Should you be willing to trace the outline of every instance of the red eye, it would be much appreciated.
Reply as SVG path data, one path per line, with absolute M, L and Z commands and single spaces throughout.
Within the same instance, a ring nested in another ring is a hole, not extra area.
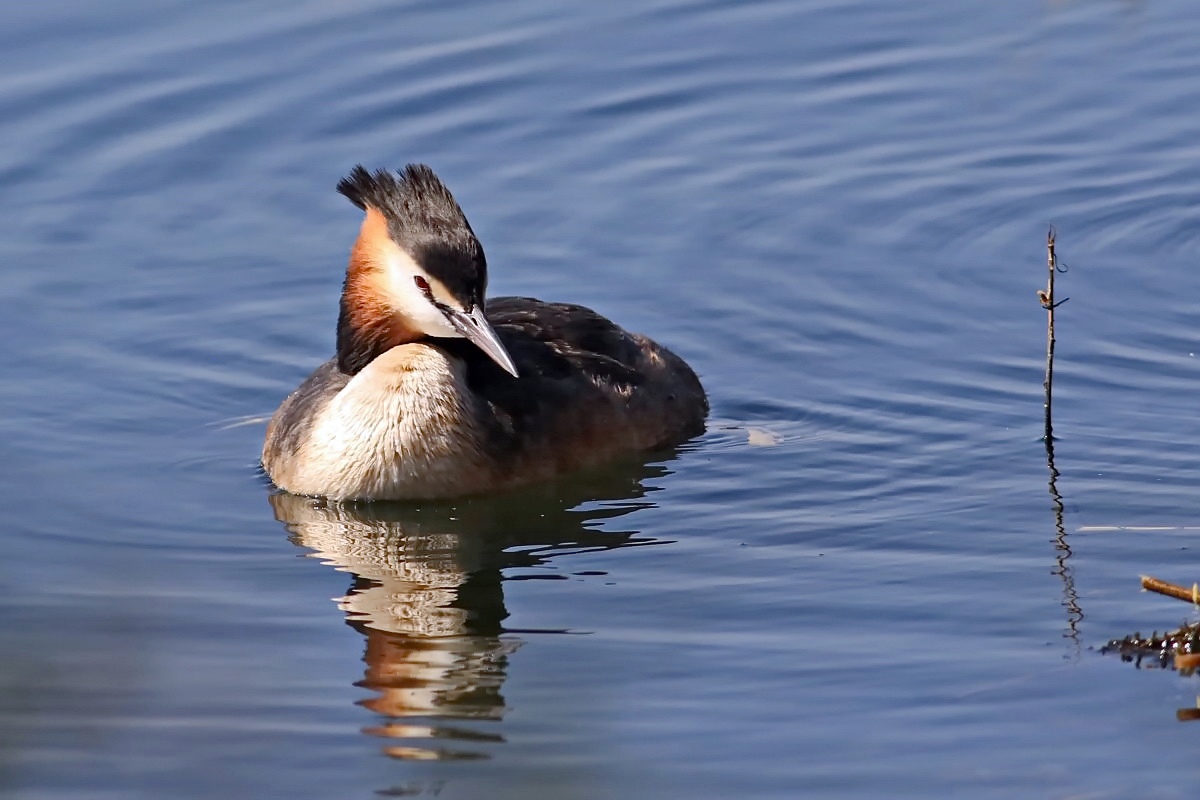
M 422 291 L 426 292 L 430 292 L 430 286 L 427 280 L 423 277 L 418 275 L 413 278 L 416 284 Z

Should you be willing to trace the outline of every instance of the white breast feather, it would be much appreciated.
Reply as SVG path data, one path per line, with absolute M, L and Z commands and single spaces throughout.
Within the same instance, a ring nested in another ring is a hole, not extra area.
M 461 367 L 438 349 L 423 345 L 404 345 L 382 355 L 355 376 L 321 414 L 306 448 L 306 473 L 319 480 L 328 496 L 376 498 L 427 497 L 455 494 L 455 486 L 476 485 L 489 469 L 479 446 L 478 428 L 464 400 L 467 389 Z

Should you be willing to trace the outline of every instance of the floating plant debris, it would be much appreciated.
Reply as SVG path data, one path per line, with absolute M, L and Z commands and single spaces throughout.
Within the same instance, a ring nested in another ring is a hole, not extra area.
M 1191 674 L 1200 668 L 1200 623 L 1184 623 L 1179 629 L 1159 634 L 1156 630 L 1147 638 L 1143 638 L 1140 633 L 1109 641 L 1100 651 L 1105 654 L 1117 653 L 1123 661 L 1135 663 L 1137 667 L 1156 665 L 1163 669 L 1173 668 L 1184 674 Z M 1190 587 L 1181 586 L 1143 575 L 1141 581 L 1142 589 L 1200 605 L 1200 585 L 1194 584 Z
M 1186 623 L 1177 630 L 1161 633 L 1155 632 L 1144 638 L 1138 633 L 1110 641 L 1101 649 L 1101 653 L 1119 655 L 1122 661 L 1133 662 L 1140 668 L 1144 666 L 1155 666 L 1162 669 L 1175 668 L 1186 674 L 1193 672 L 1200 664 L 1200 623 Z

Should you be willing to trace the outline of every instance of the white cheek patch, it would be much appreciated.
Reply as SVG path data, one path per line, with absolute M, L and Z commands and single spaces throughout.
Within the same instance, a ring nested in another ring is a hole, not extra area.
M 384 286 L 389 304 L 408 318 L 416 329 L 427 335 L 435 337 L 458 338 L 463 337 L 449 322 L 444 315 L 417 284 L 417 277 L 424 279 L 430 286 L 438 286 L 438 282 L 423 271 L 409 255 L 397 247 L 391 247 L 388 253 L 385 268 Z M 457 303 L 450 301 L 445 304 L 457 307 Z M 442 296 L 448 296 L 447 292 L 441 291 Z

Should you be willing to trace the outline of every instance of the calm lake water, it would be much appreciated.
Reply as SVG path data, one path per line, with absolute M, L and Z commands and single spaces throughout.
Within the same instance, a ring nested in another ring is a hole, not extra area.
M 1200 725 L 1176 722 L 1175 709 L 1196 705 L 1197 679 L 1132 667 L 1096 651 L 1109 638 L 1179 625 L 1188 606 L 1138 592 L 1138 573 L 1195 582 L 1200 502 L 1200 268 L 1200 14 L 1189 0 L 660 2 L 579 3 L 91 3 L 51 1 L 0 10 L 0 370 L 0 498 L 6 556 L 0 568 L 0 796 L 7 798 L 666 798 L 1192 797 L 1200 778 Z M 505 498 L 344 510 L 274 495 L 255 469 L 266 415 L 332 349 L 337 291 L 360 216 L 332 187 L 356 163 L 396 167 L 427 161 L 457 194 L 490 256 L 492 292 L 583 302 L 679 351 L 701 373 L 714 405 L 709 433 L 669 456 Z M 1056 224 L 1062 261 L 1055 417 L 1063 534 L 1058 535 L 1042 433 L 1045 233 Z

